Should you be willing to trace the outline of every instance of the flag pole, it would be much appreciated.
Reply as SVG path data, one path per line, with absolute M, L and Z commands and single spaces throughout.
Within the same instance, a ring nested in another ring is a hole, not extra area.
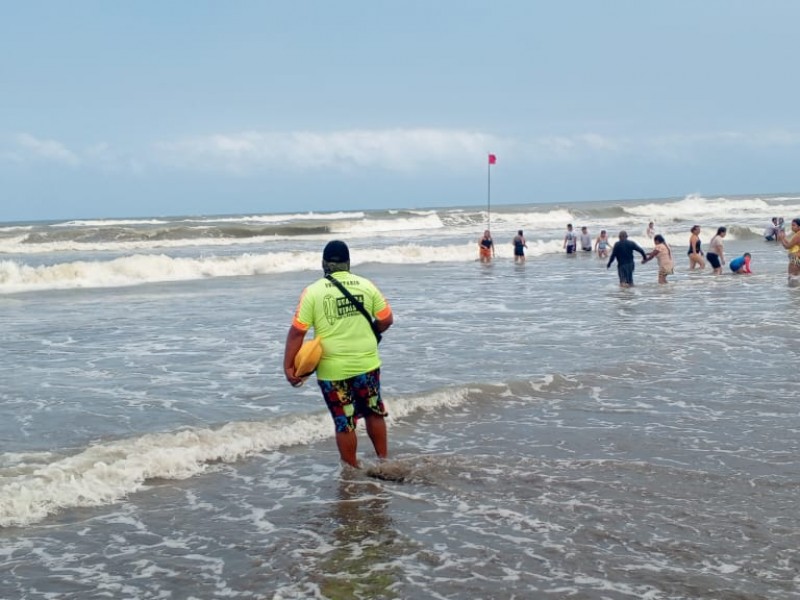
M 492 156 L 493 155 L 489 154 L 487 162 L 487 225 L 487 229 L 491 231 L 491 174 Z

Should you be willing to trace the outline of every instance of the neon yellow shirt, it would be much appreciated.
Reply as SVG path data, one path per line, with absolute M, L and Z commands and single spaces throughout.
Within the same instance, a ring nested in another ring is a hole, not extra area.
M 342 380 L 377 369 L 381 364 L 376 339 L 368 321 L 350 302 L 335 285 L 324 277 L 306 287 L 302 294 L 295 313 L 293 326 L 306 331 L 313 326 L 316 336 L 321 338 L 323 353 L 317 369 L 317 378 L 323 380 Z M 333 277 L 338 281 L 357 299 L 362 301 L 367 312 L 374 317 L 384 319 L 391 315 L 391 307 L 376 286 L 366 278 L 342 271 L 334 273 Z

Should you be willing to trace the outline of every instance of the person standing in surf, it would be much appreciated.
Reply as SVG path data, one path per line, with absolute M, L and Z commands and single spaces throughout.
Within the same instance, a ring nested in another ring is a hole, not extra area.
M 797 286 L 800 279 L 800 217 L 792 220 L 790 225 L 792 234 L 788 237 L 782 230 L 778 232 L 778 240 L 788 251 L 789 264 L 788 265 L 788 270 L 789 286 Z
M 376 286 L 366 278 L 350 273 L 350 250 L 344 241 L 333 240 L 325 246 L 322 259 L 323 277 L 306 287 L 302 293 L 286 338 L 284 356 L 284 371 L 286 379 L 295 387 L 302 381 L 295 371 L 294 362 L 306 334 L 312 327 L 322 342 L 322 357 L 316 370 L 318 383 L 335 426 L 335 438 L 341 461 L 358 469 L 356 427 L 358 418 L 364 418 L 368 435 L 379 459 L 388 457 L 388 443 L 385 419 L 387 415 L 381 396 L 380 381 L 381 360 L 378 351 L 379 335 L 393 324 L 393 314 L 390 305 Z
M 581 232 L 580 237 L 581 247 L 584 252 L 592 252 L 592 240 L 591 235 L 588 231 L 588 226 L 581 226 Z
M 599 235 L 595 242 L 595 249 L 599 258 L 607 258 L 609 253 L 608 249 L 610 244 L 608 238 L 606 230 L 601 230 Z
M 652 258 L 656 258 L 658 263 L 658 284 L 667 284 L 667 276 L 674 273 L 674 263 L 670 248 L 661 234 L 656 234 L 653 239 L 655 246 L 653 250 L 648 254 L 644 262 L 651 260 Z
M 689 259 L 689 266 L 690 270 L 694 270 L 696 267 L 703 271 L 705 266 L 705 262 L 701 248 L 702 243 L 699 236 L 701 229 L 700 225 L 696 225 L 691 228 L 691 233 L 689 243 L 688 255 Z
M 573 254 L 576 252 L 577 240 L 577 236 L 573 229 L 573 224 L 568 224 L 562 247 L 565 249 L 567 254 Z
M 646 236 L 647 234 L 648 239 L 654 240 L 655 233 L 655 229 L 654 222 L 650 221 L 648 224 L 646 231 Z
M 771 222 L 767 226 L 764 231 L 764 236 L 766 241 L 777 241 L 778 235 L 778 217 L 772 217 Z
M 719 227 L 716 234 L 711 240 L 709 244 L 709 249 L 706 253 L 706 258 L 713 270 L 713 275 L 718 275 L 722 274 L 722 267 L 725 263 L 723 239 L 726 237 L 727 227 Z
M 495 255 L 495 250 L 493 240 L 490 232 L 488 229 L 484 231 L 483 237 L 478 241 L 480 263 L 489 263 Z
M 523 234 L 523 230 L 518 230 L 517 235 L 513 239 L 512 243 L 514 248 L 514 259 L 515 263 L 523 264 L 525 261 L 525 255 L 524 251 L 527 247 L 527 244 Z
M 620 287 L 624 288 L 633 287 L 633 273 L 635 267 L 633 253 L 638 252 L 641 254 L 644 262 L 647 256 L 644 250 L 638 244 L 628 239 L 627 231 L 619 231 L 619 240 L 614 244 L 611 255 L 607 264 L 607 270 L 616 259 L 617 265 Z

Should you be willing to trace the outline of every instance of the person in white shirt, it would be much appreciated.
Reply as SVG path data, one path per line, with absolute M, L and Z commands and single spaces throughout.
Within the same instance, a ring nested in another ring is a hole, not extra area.
M 580 238 L 580 242 L 582 250 L 586 252 L 592 252 L 592 239 L 590 235 L 586 226 L 582 226 L 581 231 Z
M 764 236 L 766 241 L 776 241 L 778 233 L 778 217 L 773 217 L 770 224 L 765 228 L 764 232 Z

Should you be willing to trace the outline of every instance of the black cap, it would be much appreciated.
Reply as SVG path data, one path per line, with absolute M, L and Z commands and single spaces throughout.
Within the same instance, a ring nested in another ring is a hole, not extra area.
M 326 245 L 323 252 L 323 260 L 328 262 L 341 263 L 349 262 L 350 258 L 348 247 L 345 242 L 337 240 L 333 240 Z

